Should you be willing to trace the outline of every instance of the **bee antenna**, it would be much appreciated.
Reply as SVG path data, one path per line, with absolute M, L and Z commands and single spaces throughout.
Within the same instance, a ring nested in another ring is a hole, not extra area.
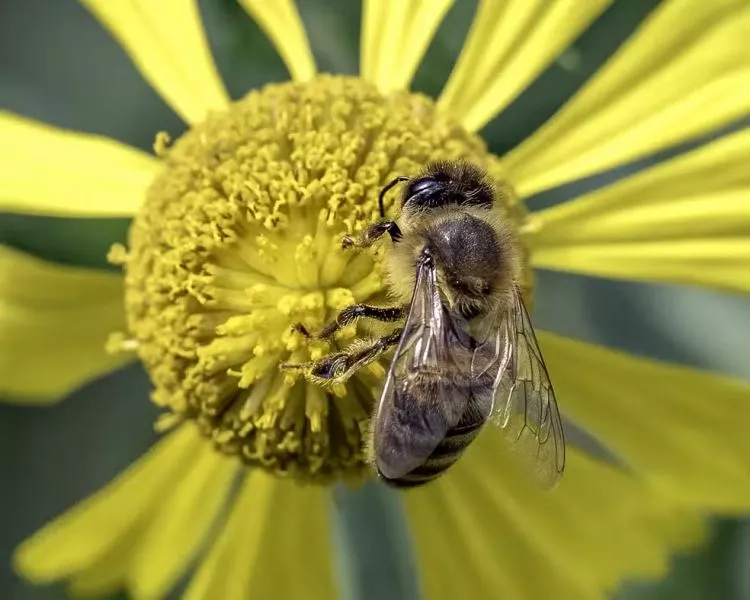
M 387 192 L 391 189 L 398 184 L 404 182 L 412 180 L 410 177 L 402 176 L 398 176 L 386 185 L 381 191 L 379 195 L 379 206 L 380 214 L 381 218 L 385 218 L 384 203 L 384 197 Z

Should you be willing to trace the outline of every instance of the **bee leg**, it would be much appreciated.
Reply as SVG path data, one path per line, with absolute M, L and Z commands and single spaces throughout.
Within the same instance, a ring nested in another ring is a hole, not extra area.
M 376 360 L 391 347 L 398 344 L 403 332 L 403 328 L 397 328 L 388 335 L 372 340 L 362 340 L 347 348 L 346 352 L 348 356 L 347 361 L 347 370 L 344 374 L 344 381 L 357 371 L 368 365 Z
M 320 339 L 325 339 L 329 338 L 337 331 L 341 328 L 352 323 L 361 318 L 368 318 L 377 320 L 383 322 L 392 322 L 401 319 L 404 315 L 405 311 L 405 307 L 380 307 L 361 304 L 356 304 L 347 307 L 340 311 L 334 320 L 324 326 L 322 330 L 316 334 L 309 333 L 305 327 L 300 323 L 294 325 L 294 329 L 305 336 Z
M 389 234 L 393 242 L 397 242 L 401 239 L 402 235 L 400 228 L 395 221 L 382 221 L 372 225 L 362 234 L 356 238 L 348 235 L 344 236 L 342 243 L 342 248 L 346 249 L 351 248 L 365 248 L 370 246 L 376 241 L 382 237 L 385 233 Z
M 386 336 L 373 340 L 362 340 L 354 343 L 344 351 L 333 353 L 311 362 L 298 364 L 291 364 L 287 363 L 280 365 L 284 369 L 304 371 L 306 379 L 322 384 L 331 384 L 345 382 L 358 370 L 378 359 L 381 355 L 400 340 L 404 328 L 398 328 Z

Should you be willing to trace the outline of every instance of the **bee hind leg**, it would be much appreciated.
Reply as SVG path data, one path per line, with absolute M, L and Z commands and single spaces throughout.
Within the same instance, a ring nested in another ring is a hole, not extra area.
M 301 370 L 309 381 L 325 385 L 345 382 L 357 371 L 378 359 L 388 349 L 398 343 L 404 329 L 399 328 L 386 336 L 372 340 L 363 340 L 356 342 L 343 351 L 330 354 L 319 359 L 305 363 L 295 364 L 285 363 L 281 365 L 281 369 L 292 370 Z
M 404 315 L 405 311 L 404 307 L 379 307 L 360 304 L 356 304 L 347 307 L 340 311 L 334 320 L 329 323 L 318 333 L 312 334 L 300 323 L 294 324 L 294 329 L 307 337 L 318 339 L 325 339 L 329 338 L 337 331 L 341 328 L 352 323 L 361 318 L 368 318 L 377 320 L 383 322 L 392 322 L 401 319 Z

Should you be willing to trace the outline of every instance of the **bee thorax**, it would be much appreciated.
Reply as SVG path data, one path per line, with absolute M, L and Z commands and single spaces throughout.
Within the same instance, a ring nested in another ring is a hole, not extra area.
M 451 218 L 447 218 L 425 229 L 423 236 L 427 247 L 434 257 L 442 276 L 444 289 L 452 303 L 465 317 L 473 317 L 487 309 L 493 304 L 495 294 L 505 287 L 505 282 L 511 269 L 511 257 L 503 246 L 502 241 L 492 224 L 473 215 L 463 212 Z

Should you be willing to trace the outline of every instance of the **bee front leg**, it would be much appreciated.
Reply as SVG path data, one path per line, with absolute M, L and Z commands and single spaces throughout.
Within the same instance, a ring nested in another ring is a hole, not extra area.
M 396 222 L 392 221 L 382 221 L 372 225 L 359 236 L 357 238 L 347 235 L 343 237 L 342 244 L 342 248 L 346 249 L 351 248 L 365 248 L 370 246 L 387 232 L 390 236 L 393 242 L 397 242 L 403 237 L 400 229 Z
M 300 323 L 294 324 L 294 329 L 307 337 L 319 339 L 325 339 L 329 338 L 337 331 L 341 328 L 350 324 L 361 318 L 368 318 L 377 320 L 383 322 L 394 322 L 404 317 L 405 307 L 380 307 L 361 304 L 355 304 L 347 307 L 340 311 L 334 320 L 327 324 L 321 331 L 314 335 L 308 332 L 306 328 Z
M 311 362 L 298 364 L 285 363 L 281 365 L 282 369 L 303 371 L 305 378 L 313 382 L 325 385 L 345 382 L 357 371 L 378 359 L 381 355 L 391 347 L 397 344 L 403 332 L 403 328 L 398 328 L 388 335 L 374 340 L 363 340 L 356 342 L 342 352 L 333 353 Z

